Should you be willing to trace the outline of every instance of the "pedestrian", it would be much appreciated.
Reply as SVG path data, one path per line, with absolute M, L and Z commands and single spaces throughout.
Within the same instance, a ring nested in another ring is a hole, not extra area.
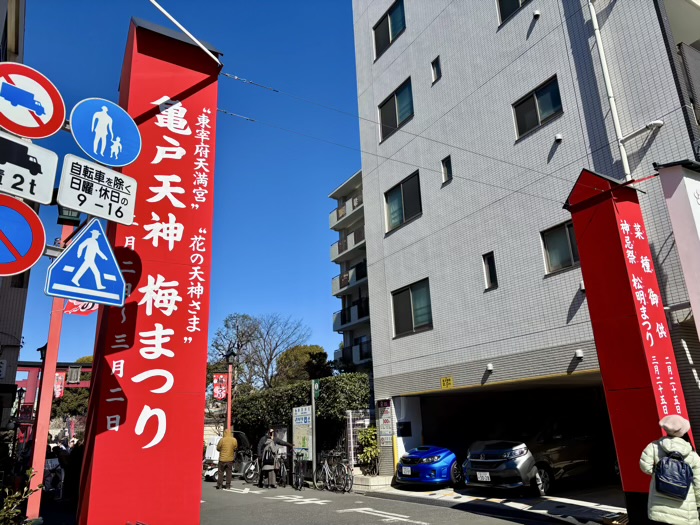
M 287 442 L 275 436 L 274 429 L 269 429 L 267 434 L 261 438 L 258 444 L 258 455 L 261 467 L 258 486 L 259 488 L 263 488 L 263 478 L 267 476 L 268 488 L 276 488 L 276 479 L 275 470 L 279 468 L 277 456 L 278 446 L 294 447 L 295 445 Z
M 676 525 L 700 525 L 700 519 L 698 515 L 698 505 L 700 505 L 700 458 L 689 442 L 688 433 L 690 429 L 690 422 L 677 414 L 663 417 L 659 423 L 667 436 L 652 442 L 644 449 L 640 461 L 640 467 L 643 472 L 652 476 L 648 505 L 648 518 L 654 522 Z
M 216 490 L 221 489 L 225 472 L 226 477 L 226 490 L 231 488 L 232 469 L 236 451 L 238 447 L 237 439 L 233 437 L 231 429 L 227 429 L 224 433 L 223 438 L 217 443 L 217 450 L 220 454 L 218 464 L 218 473 Z

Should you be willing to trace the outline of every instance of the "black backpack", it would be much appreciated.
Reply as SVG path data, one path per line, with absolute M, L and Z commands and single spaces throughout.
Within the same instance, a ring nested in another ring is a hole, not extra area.
M 684 501 L 693 483 L 693 470 L 684 460 L 683 456 L 677 452 L 671 452 L 659 460 L 655 468 L 655 486 L 658 493 L 670 498 Z
M 262 460 L 263 465 L 274 465 L 276 452 L 274 449 L 274 443 L 269 443 L 271 444 L 266 445 L 263 451 Z

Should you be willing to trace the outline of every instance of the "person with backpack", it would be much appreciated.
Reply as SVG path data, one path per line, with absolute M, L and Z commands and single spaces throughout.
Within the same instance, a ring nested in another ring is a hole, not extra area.
M 268 433 L 258 442 L 258 455 L 261 467 L 261 472 L 259 478 L 258 487 L 263 488 L 263 479 L 267 477 L 269 488 L 276 488 L 276 480 L 275 471 L 277 467 L 277 454 L 278 446 L 294 447 L 295 445 L 276 437 L 273 429 L 269 429 Z
M 700 458 L 689 443 L 687 435 L 690 429 L 690 422 L 677 414 L 663 417 L 659 423 L 666 436 L 649 444 L 643 451 L 640 461 L 640 467 L 643 472 L 652 476 L 648 504 L 648 518 L 654 522 L 675 525 L 700 525 L 698 510 L 700 503 Z

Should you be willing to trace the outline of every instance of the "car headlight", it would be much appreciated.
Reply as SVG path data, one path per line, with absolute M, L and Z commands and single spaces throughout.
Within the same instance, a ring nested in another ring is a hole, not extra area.
M 512 459 L 524 456 L 528 453 L 528 448 L 524 445 L 513 449 L 504 453 L 503 457 L 508 459 Z
M 437 455 L 435 456 L 424 458 L 421 461 L 421 463 L 434 463 L 438 462 L 441 458 L 441 456 Z

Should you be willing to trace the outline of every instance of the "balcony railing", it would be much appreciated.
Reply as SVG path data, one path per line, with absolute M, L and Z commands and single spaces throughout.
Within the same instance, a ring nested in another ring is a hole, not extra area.
M 351 250 L 356 246 L 365 240 L 365 233 L 363 227 L 359 227 L 344 238 L 338 241 L 331 246 L 331 260 L 334 261 L 340 256 Z
M 351 268 L 347 271 L 333 278 L 332 283 L 332 292 L 334 296 L 346 288 L 367 277 L 367 270 L 366 261 L 364 261 Z
M 341 204 L 334 210 L 330 213 L 330 227 L 335 228 L 339 226 L 338 223 L 342 220 L 349 216 L 363 204 L 363 199 L 362 194 L 360 194 L 350 198 L 345 202 Z
M 356 302 L 351 306 L 334 313 L 333 319 L 334 331 L 341 331 L 346 325 L 358 323 L 369 316 L 369 301 L 367 297 Z
M 371 359 L 372 355 L 371 345 L 371 341 L 362 341 L 359 345 L 359 360 Z

